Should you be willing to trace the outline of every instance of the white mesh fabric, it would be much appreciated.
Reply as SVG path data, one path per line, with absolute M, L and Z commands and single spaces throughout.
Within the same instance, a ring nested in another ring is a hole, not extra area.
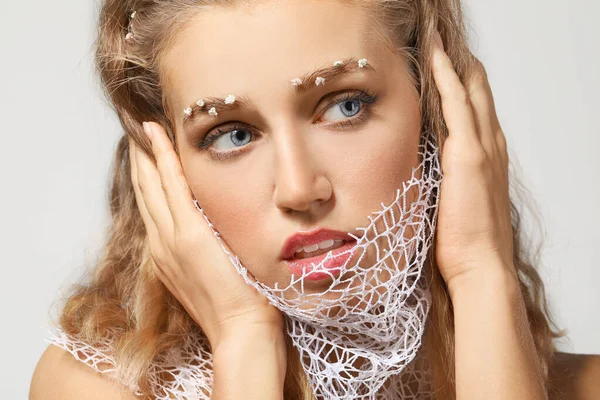
M 419 151 L 422 162 L 398 191 L 392 203 L 371 214 L 367 228 L 357 228 L 362 234 L 355 237 L 357 241 L 352 258 L 344 265 L 339 276 L 334 276 L 328 289 L 319 293 L 304 292 L 303 276 L 293 277 L 286 287 L 270 287 L 255 280 L 235 255 L 230 253 L 209 219 L 203 214 L 237 271 L 285 315 L 288 334 L 301 357 L 302 363 L 317 399 L 423 400 L 432 398 L 431 373 L 424 350 L 419 351 L 430 304 L 428 283 L 422 273 L 435 228 L 439 187 L 442 178 L 437 145 L 433 136 L 424 135 Z M 187 400 L 209 399 L 213 382 L 212 357 L 207 340 L 197 327 L 184 346 L 153 362 L 149 372 L 154 396 L 158 400 L 174 399 Z M 120 381 L 139 395 L 138 387 L 120 371 L 111 355 L 114 348 L 110 337 L 92 346 L 75 338 L 70 337 L 58 329 L 49 341 L 71 353 L 75 358 L 96 370 Z M 314 270 L 328 273 L 322 266 L 330 254 Z M 196 201 L 195 206 L 202 212 Z
M 148 372 L 153 398 L 157 400 L 209 400 L 213 381 L 212 362 L 212 356 L 208 342 L 199 329 L 194 329 L 182 348 L 173 348 L 170 353 L 153 361 Z M 142 395 L 137 384 L 126 375 L 125 371 L 120 371 L 113 356 L 115 332 L 110 333 L 98 343 L 91 345 L 79 339 L 70 336 L 60 329 L 55 329 L 55 332 L 51 332 L 48 342 L 69 352 L 78 360 L 86 364 L 96 371 L 106 375 L 110 378 L 123 384 L 138 396 Z
M 428 282 L 421 275 L 433 237 L 437 215 L 438 193 L 442 177 L 437 146 L 433 135 L 424 135 L 419 150 L 421 164 L 413 169 L 411 178 L 398 189 L 394 201 L 368 217 L 370 224 L 365 228 L 356 228 L 363 234 L 359 236 L 351 235 L 358 241 L 354 248 L 334 255 L 338 257 L 352 252 L 353 256 L 345 262 L 339 275 L 332 274 L 322 266 L 333 257 L 331 252 L 311 270 L 330 274 L 331 282 L 327 290 L 316 293 L 305 291 L 304 278 L 312 271 L 304 271 L 301 277 L 292 276 L 289 285 L 271 287 L 256 280 L 236 256 L 229 251 L 219 234 L 196 202 L 196 206 L 203 214 L 231 261 L 247 283 L 253 286 L 286 316 L 287 331 L 300 355 L 304 369 L 318 399 L 375 399 L 379 391 L 390 377 L 403 371 L 415 357 L 420 346 L 430 305 Z

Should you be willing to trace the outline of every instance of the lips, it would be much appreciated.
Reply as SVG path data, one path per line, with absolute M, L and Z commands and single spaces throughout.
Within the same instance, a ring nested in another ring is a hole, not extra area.
M 319 280 L 338 275 L 342 266 L 355 254 L 352 250 L 357 244 L 356 240 L 346 232 L 320 228 L 307 232 L 300 232 L 290 237 L 285 243 L 282 249 L 281 257 L 292 273 L 296 276 L 301 276 L 307 280 Z M 295 257 L 296 250 L 304 246 L 309 246 L 317 244 L 329 240 L 342 240 L 342 246 L 334 246 L 324 251 L 314 251 L 315 255 L 307 254 L 308 258 L 301 258 Z M 320 264 L 327 256 L 329 252 L 333 256 L 322 265 L 323 271 L 313 271 L 315 265 Z
M 356 240 L 348 234 L 350 233 L 340 231 L 323 228 L 317 228 L 313 230 L 305 232 L 299 232 L 289 237 L 284 244 L 280 255 L 281 259 L 286 260 L 294 259 L 294 254 L 300 247 L 307 246 L 311 246 L 327 240 L 342 240 L 346 242 L 351 242 Z

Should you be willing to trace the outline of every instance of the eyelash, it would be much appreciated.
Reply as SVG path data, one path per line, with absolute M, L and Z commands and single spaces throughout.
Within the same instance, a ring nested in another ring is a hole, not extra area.
M 327 106 L 323 108 L 322 114 L 332 107 L 344 102 L 352 100 L 358 100 L 361 104 L 361 108 L 358 115 L 324 125 L 328 127 L 338 127 L 343 129 L 359 125 L 368 119 L 370 108 L 378 99 L 377 95 L 368 91 L 359 91 L 352 93 L 347 93 L 342 97 L 335 98 Z M 256 127 L 246 124 L 242 125 L 236 124 L 228 126 L 224 129 L 218 127 L 214 129 L 214 132 L 206 135 L 195 145 L 202 150 L 206 150 L 216 139 L 225 134 L 231 133 L 231 131 L 243 129 L 249 129 L 254 140 L 255 134 L 253 131 Z M 220 161 L 229 159 L 240 153 L 245 152 L 248 146 L 241 146 L 240 150 L 236 150 L 225 152 L 212 152 L 210 156 Z

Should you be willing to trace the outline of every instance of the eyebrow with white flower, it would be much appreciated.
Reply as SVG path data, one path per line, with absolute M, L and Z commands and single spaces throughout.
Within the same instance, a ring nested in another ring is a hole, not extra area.
M 350 58 L 339 60 L 298 77 L 291 80 L 291 85 L 297 93 L 305 92 L 317 86 L 322 86 L 342 77 L 356 72 L 361 70 L 376 71 L 367 60 L 366 58 Z M 219 113 L 224 112 L 249 108 L 251 101 L 247 98 L 243 96 L 235 96 L 231 94 L 224 98 L 218 97 L 206 97 L 196 101 L 184 110 L 183 124 L 184 128 L 198 117 L 202 115 L 213 118 L 218 117 Z

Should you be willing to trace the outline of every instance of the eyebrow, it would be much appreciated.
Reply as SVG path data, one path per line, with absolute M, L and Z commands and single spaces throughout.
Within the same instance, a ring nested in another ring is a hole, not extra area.
M 376 72 L 375 68 L 369 63 L 363 67 L 359 67 L 357 58 L 353 57 L 341 60 L 341 64 L 337 66 L 331 64 L 307 73 L 299 77 L 301 83 L 293 87 L 296 93 L 303 93 L 313 88 L 317 87 L 315 82 L 318 77 L 324 78 L 326 83 L 359 70 L 368 70 Z M 203 98 L 204 106 L 200 106 L 194 103 L 189 106 L 192 111 L 190 116 L 184 115 L 183 120 L 183 126 L 190 125 L 203 110 L 207 117 L 216 118 L 208 115 L 207 111 L 214 107 L 218 113 L 249 108 L 251 101 L 247 98 L 243 96 L 236 96 L 234 104 L 226 104 L 225 98 L 217 97 L 211 97 Z M 290 80 L 290 86 L 292 85 Z

